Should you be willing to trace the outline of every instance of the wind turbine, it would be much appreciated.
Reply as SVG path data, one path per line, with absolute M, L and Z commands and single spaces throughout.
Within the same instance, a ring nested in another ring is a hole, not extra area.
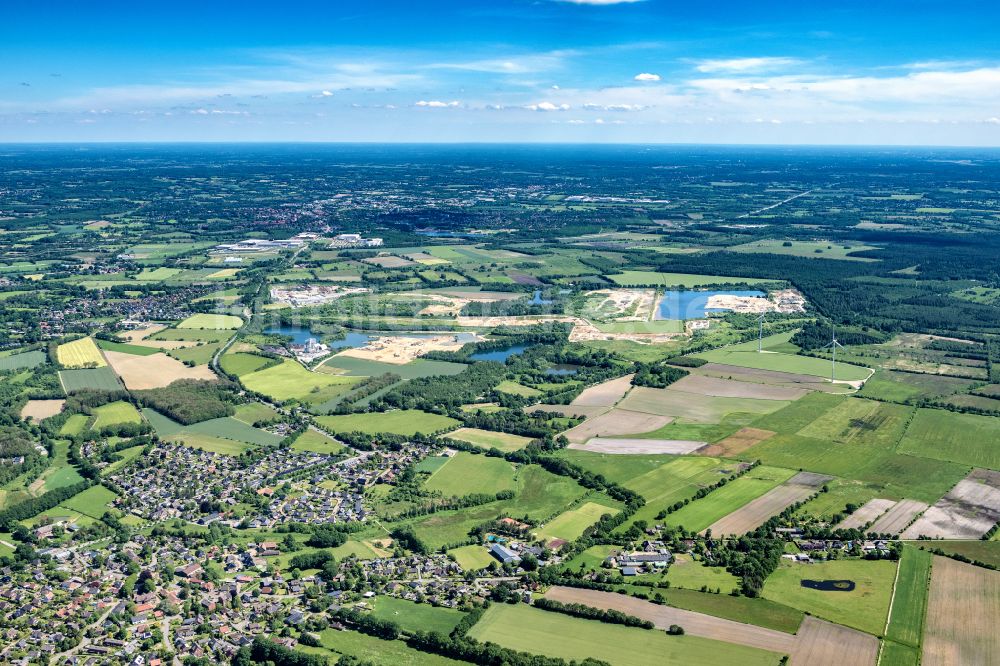
M 762 312 L 758 318 L 759 322 L 759 332 L 758 353 L 762 353 L 762 346 L 763 326 L 766 315 L 766 312 Z
M 834 383 L 835 379 L 835 374 L 836 352 L 838 347 L 843 349 L 843 345 L 838 342 L 836 338 L 835 325 L 832 330 L 832 338 L 831 342 L 823 346 L 823 349 L 829 348 L 832 350 L 831 371 L 831 383 Z

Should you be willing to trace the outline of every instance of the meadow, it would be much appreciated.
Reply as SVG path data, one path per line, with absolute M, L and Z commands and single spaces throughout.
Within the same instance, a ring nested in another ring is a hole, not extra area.
M 197 313 L 185 319 L 177 324 L 176 328 L 181 329 L 198 329 L 225 330 L 238 329 L 243 325 L 243 321 L 240 317 L 232 315 L 228 315 Z
M 84 389 L 94 389 L 110 391 L 122 390 L 122 385 L 114 371 L 106 365 L 103 367 L 88 369 L 60 370 L 58 374 L 65 393 L 70 393 Z
M 795 473 L 791 470 L 765 466 L 759 466 L 722 487 L 670 514 L 663 520 L 664 524 L 677 527 L 682 525 L 686 530 L 700 531 L 792 477 Z
M 932 555 L 928 552 L 908 546 L 903 549 L 895 586 L 892 607 L 886 634 L 886 639 L 920 650 L 927 607 L 927 598 L 931 573 Z
M 558 515 L 535 531 L 537 537 L 546 541 L 557 539 L 572 541 L 580 537 L 588 527 L 594 524 L 605 514 L 616 515 L 621 510 L 594 502 L 588 501 L 579 506 Z
M 494 448 L 506 452 L 516 451 L 524 448 L 530 442 L 531 438 L 505 433 L 488 431 L 476 428 L 460 428 L 449 433 L 447 437 L 480 446 L 486 449 Z
M 115 402 L 106 404 L 93 409 L 94 422 L 91 426 L 92 430 L 99 431 L 104 427 L 117 425 L 127 423 L 140 423 L 142 419 L 140 414 L 132 404 L 124 401 L 117 401 Z
M 333 432 L 361 432 L 371 434 L 388 433 L 411 436 L 417 433 L 428 434 L 452 428 L 460 423 L 456 420 L 448 417 L 416 410 L 397 410 L 383 413 L 364 413 L 316 417 L 316 422 Z
M 670 566 L 666 578 L 671 583 L 671 589 L 683 588 L 689 590 L 700 590 L 703 586 L 712 591 L 719 589 L 720 594 L 727 595 L 740 586 L 737 578 L 720 566 L 707 566 L 698 561 L 692 560 L 691 555 L 677 554 Z M 672 596 L 668 593 L 668 599 Z
M 849 256 L 854 253 L 877 248 L 857 243 L 846 244 L 842 242 L 763 240 L 729 247 L 726 251 L 745 253 L 762 253 L 812 258 L 816 258 L 871 262 L 877 260 L 868 258 Z
M 626 270 L 621 273 L 606 276 L 618 285 L 625 287 L 641 287 L 645 286 L 668 287 L 680 287 L 693 288 L 717 285 L 746 284 L 758 284 L 768 281 L 754 278 L 739 278 L 719 276 L 676 273 L 664 273 L 652 271 Z
M 240 377 L 257 371 L 276 363 L 274 360 L 260 355 L 242 352 L 230 352 L 221 356 L 219 362 L 221 367 L 226 373 Z
M 280 402 L 294 399 L 310 403 L 319 403 L 330 399 L 337 395 L 347 392 L 359 379 L 311 372 L 295 361 L 286 358 L 281 364 L 241 376 L 240 381 L 247 389 L 260 393 Z
M 4 371 L 31 368 L 39 366 L 46 362 L 47 357 L 44 352 L 35 350 L 2 356 L 0 356 L 0 371 Z
M 307 429 L 298 436 L 293 443 L 292 449 L 298 451 L 305 451 L 331 455 L 337 454 L 343 451 L 345 447 L 324 434 L 312 429 Z
M 361 663 L 379 666 L 466 666 L 467 662 L 457 661 L 444 657 L 423 652 L 410 648 L 401 640 L 388 641 L 353 631 L 339 631 L 335 629 L 326 629 L 319 633 L 321 648 L 300 646 L 296 648 L 309 654 L 319 654 L 334 662 L 339 659 L 338 655 L 348 655 L 357 659 Z
M 514 470 L 511 464 L 502 458 L 495 458 L 463 452 L 459 452 L 451 457 L 425 480 L 423 486 L 430 491 L 439 492 L 445 496 L 463 496 L 476 492 L 489 492 L 493 493 L 505 490 L 513 490 L 515 486 Z
M 994 469 L 1000 469 L 1000 448 L 996 445 L 1000 437 L 1000 418 L 970 414 L 960 414 L 938 409 L 918 409 L 913 420 L 899 444 L 899 452 L 938 460 Z
M 572 617 L 559 613 L 543 611 L 521 604 L 514 605 L 494 604 L 469 632 L 469 636 L 481 642 L 491 641 L 512 649 L 568 659 L 582 660 L 588 658 L 600 659 L 619 666 L 644 666 L 655 663 L 681 663 L 692 666 L 704 666 L 738 662 L 741 666 L 776 665 L 780 655 L 756 649 L 693 636 L 667 636 L 664 632 L 645 630 Z
M 394 622 L 404 631 L 434 631 L 446 635 L 460 622 L 465 613 L 455 609 L 433 606 L 428 603 L 418 603 L 394 597 L 384 596 L 379 596 L 367 602 L 372 608 L 368 614 L 373 617 Z
M 859 560 L 835 560 L 808 564 L 782 562 L 777 570 L 767 579 L 762 594 L 764 598 L 779 602 L 806 612 L 821 618 L 876 635 L 881 635 L 884 629 L 891 599 L 896 568 L 896 562 L 884 560 L 873 561 Z M 802 585 L 802 580 L 851 580 L 857 586 L 851 591 L 837 590 L 829 591 L 813 589 Z
M 754 342 L 751 349 L 741 349 L 736 345 L 697 353 L 692 355 L 710 362 L 748 368 L 814 376 L 828 379 L 831 375 L 831 362 L 825 359 L 778 352 L 758 353 Z M 867 379 L 871 373 L 870 369 L 838 361 L 834 375 L 836 381 L 857 381 Z
M 448 550 L 447 553 L 450 556 L 461 566 L 464 571 L 476 571 L 484 569 L 497 560 L 491 556 L 484 546 L 477 544 L 473 544 Z
M 108 510 L 111 504 L 117 497 L 116 493 L 101 485 L 94 485 L 71 498 L 64 501 L 59 505 L 63 508 L 68 509 L 99 520 Z

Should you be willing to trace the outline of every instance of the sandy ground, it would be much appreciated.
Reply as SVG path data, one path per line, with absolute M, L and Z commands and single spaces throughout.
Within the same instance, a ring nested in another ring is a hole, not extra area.
M 869 529 L 869 533 L 886 534 L 897 534 L 904 529 L 918 515 L 928 508 L 927 504 L 914 500 L 902 500 L 880 517 Z
M 587 419 L 582 423 L 568 430 L 563 433 L 572 444 L 582 444 L 595 437 L 606 436 L 642 434 L 647 432 L 651 432 L 669 424 L 674 418 L 619 409 L 612 409 L 604 413 Z
M 630 341 L 645 344 L 653 344 L 666 343 L 683 337 L 687 337 L 688 333 L 631 333 L 625 332 L 615 333 L 603 332 L 585 319 L 575 319 L 573 328 L 569 337 L 570 342 L 578 342 L 608 340 L 617 340 Z
M 896 501 L 885 499 L 880 499 L 876 498 L 869 501 L 837 525 L 837 529 L 859 529 L 863 528 L 868 524 L 874 521 L 896 505 Z
M 879 640 L 873 636 L 812 617 L 806 616 L 796 635 L 699 613 L 651 603 L 629 596 L 595 590 L 554 586 L 545 593 L 546 598 L 565 603 L 580 603 L 594 608 L 613 609 L 651 621 L 661 630 L 675 623 L 684 628 L 686 634 L 757 648 L 791 656 L 792 666 L 874 666 L 878 657 Z
M 816 492 L 817 488 L 833 477 L 804 472 L 800 472 L 784 483 L 717 521 L 708 528 L 716 536 L 741 535 L 757 528 L 773 516 L 778 514 L 793 504 L 803 500 Z
M 605 438 L 597 437 L 591 439 L 584 444 L 571 444 L 569 448 L 600 453 L 615 454 L 688 454 L 708 444 L 702 441 L 651 439 Z
M 601 318 L 619 321 L 647 321 L 651 318 L 655 302 L 655 291 L 651 289 L 603 289 L 586 293 L 588 300 L 593 304 L 592 309 L 600 313 Z
M 691 374 L 673 383 L 670 388 L 689 393 L 720 397 L 751 398 L 787 401 L 799 399 L 808 393 L 806 389 L 729 380 L 711 376 Z
M 976 664 L 997 664 L 1000 653 L 1000 634 L 997 630 L 997 610 L 1000 605 L 1000 572 L 962 563 L 943 557 L 935 557 L 933 563 L 921 663 L 925 666 L 962 666 Z
M 587 406 L 612 406 L 619 402 L 632 387 L 631 383 L 633 375 L 629 374 L 619 378 L 613 379 L 585 389 L 571 402 L 572 406 L 582 405 Z
M 984 470 L 973 470 L 967 478 L 962 480 L 934 505 L 925 511 L 923 515 L 902 533 L 902 539 L 916 539 L 921 536 L 950 539 L 978 539 L 996 524 L 1000 519 L 1000 472 Z
M 65 403 L 65 399 L 54 399 L 50 400 L 29 400 L 22 409 L 20 413 L 22 419 L 32 418 L 36 422 L 60 413 Z
M 166 386 L 178 379 L 195 379 L 216 380 L 216 376 L 206 365 L 190 368 L 178 361 L 162 353 L 145 356 L 139 356 L 117 352 L 106 351 L 105 355 L 111 366 L 130 390 L 156 388 Z
M 547 323 L 575 323 L 580 320 L 574 317 L 558 315 L 553 316 L 541 315 L 537 317 L 511 317 L 489 316 L 480 317 L 476 316 L 459 316 L 456 321 L 459 326 L 464 327 L 482 328 L 502 326 L 530 326 Z
M 432 351 L 457 351 L 466 343 L 457 341 L 455 335 L 443 335 L 432 337 L 420 337 L 388 336 L 375 338 L 363 347 L 344 350 L 336 355 L 354 357 L 387 363 L 400 364 L 408 363 L 423 355 Z
M 714 444 L 708 446 L 698 452 L 701 455 L 717 457 L 734 457 L 758 443 L 775 435 L 775 431 L 746 427 Z
M 709 297 L 706 306 L 707 309 L 725 309 L 740 313 L 757 313 L 773 311 L 777 309 L 776 304 L 767 298 L 738 296 L 726 294 L 713 295 Z

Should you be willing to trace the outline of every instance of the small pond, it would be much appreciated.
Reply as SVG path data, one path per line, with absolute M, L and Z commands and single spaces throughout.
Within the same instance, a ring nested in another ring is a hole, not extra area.
M 801 586 L 811 589 L 823 591 L 837 591 L 848 592 L 853 591 L 856 587 L 855 581 L 851 580 L 818 580 L 802 579 Z
M 551 300 L 543 299 L 541 297 L 541 290 L 535 290 L 532 299 L 528 302 L 533 305 L 547 304 L 551 304 L 553 302 Z
M 470 355 L 470 360 L 481 361 L 494 361 L 504 363 L 510 356 L 521 353 L 527 349 L 530 345 L 525 344 L 521 344 L 495 350 L 479 352 Z
M 754 290 L 734 291 L 675 291 L 666 291 L 659 302 L 655 317 L 660 320 L 673 319 L 696 319 L 705 317 L 707 313 L 727 311 L 725 309 L 711 308 L 706 307 L 711 296 L 724 295 L 747 297 L 762 297 L 767 296 L 763 292 Z

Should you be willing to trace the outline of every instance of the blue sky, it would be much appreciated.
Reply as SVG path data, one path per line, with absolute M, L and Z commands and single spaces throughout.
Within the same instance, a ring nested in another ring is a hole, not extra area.
M 1000 145 L 1000 2 L 889 0 L 811 2 L 638 0 L 530 0 L 255 2 L 37 2 L 7 4 L 0 22 L 0 141 L 330 141 L 635 142 Z

